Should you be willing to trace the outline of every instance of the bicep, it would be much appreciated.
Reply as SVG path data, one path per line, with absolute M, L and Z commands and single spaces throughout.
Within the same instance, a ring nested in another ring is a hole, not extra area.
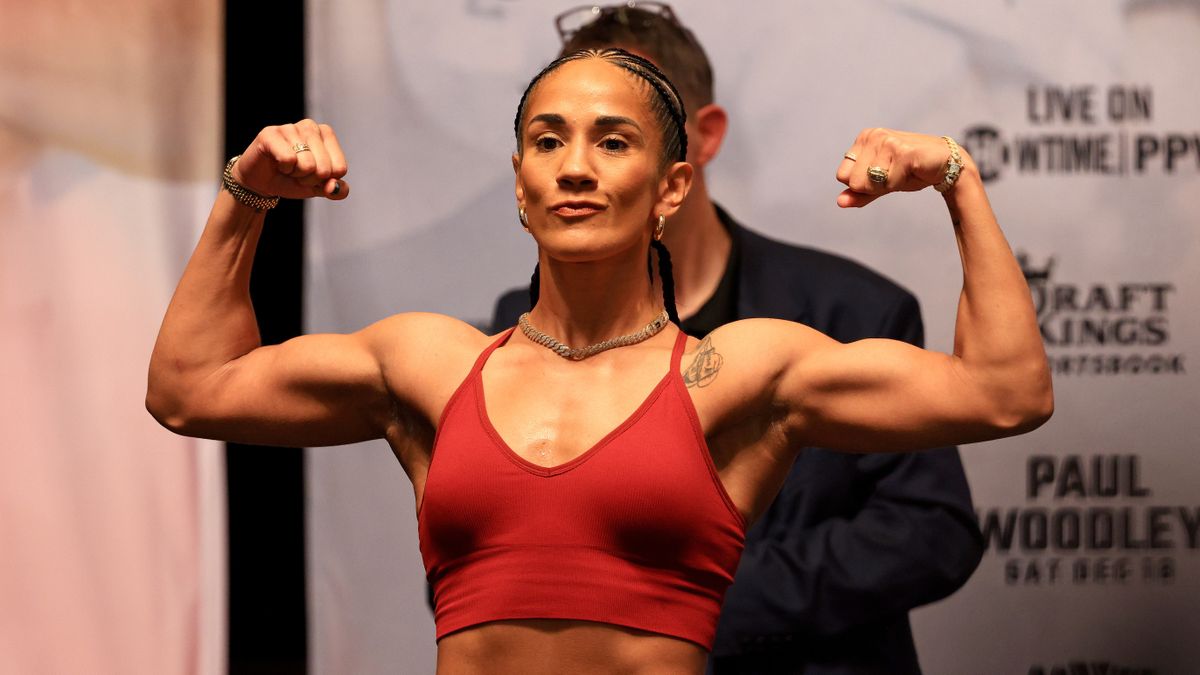
M 336 445 L 382 437 L 390 414 L 391 402 L 377 356 L 372 352 L 368 329 L 352 335 L 323 334 L 302 336 L 277 345 L 259 347 L 217 369 L 198 383 L 185 411 L 186 427 L 180 431 L 189 435 L 256 444 L 294 446 Z
M 789 410 L 793 429 L 806 445 L 861 451 L 901 451 L 978 441 L 997 437 L 996 409 L 990 391 L 975 380 L 956 356 L 925 350 L 893 339 L 864 339 L 844 345 L 804 327 L 791 325 L 796 338 L 789 343 L 774 393 L 777 403 Z

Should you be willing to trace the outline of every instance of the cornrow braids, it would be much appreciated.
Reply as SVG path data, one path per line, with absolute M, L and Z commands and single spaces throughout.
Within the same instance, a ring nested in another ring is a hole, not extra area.
M 682 326 L 677 310 L 675 297 L 672 262 L 668 249 L 662 242 L 656 239 L 651 239 L 651 246 L 658 254 L 659 274 L 662 285 L 664 307 L 668 314 L 669 319 L 677 325 Z
M 658 96 L 652 100 L 651 105 L 664 131 L 664 141 L 663 156 L 681 162 L 686 161 L 687 147 L 687 137 L 685 128 L 686 114 L 680 94 L 662 71 L 650 61 L 620 49 L 612 48 L 603 52 L 614 52 L 613 56 L 604 58 L 626 70 L 639 76 L 654 89 Z M 668 127 L 664 122 L 670 120 L 672 133 L 666 133 Z

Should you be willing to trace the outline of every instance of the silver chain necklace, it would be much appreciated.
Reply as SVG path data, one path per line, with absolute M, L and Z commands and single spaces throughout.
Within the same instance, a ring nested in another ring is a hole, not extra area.
M 519 317 L 518 324 L 522 332 L 528 339 L 553 351 L 563 358 L 578 361 L 614 348 L 636 344 L 651 338 L 662 330 L 669 322 L 668 314 L 664 308 L 657 317 L 638 332 L 613 338 L 581 348 L 572 348 L 552 337 L 541 332 L 530 323 L 528 311 Z

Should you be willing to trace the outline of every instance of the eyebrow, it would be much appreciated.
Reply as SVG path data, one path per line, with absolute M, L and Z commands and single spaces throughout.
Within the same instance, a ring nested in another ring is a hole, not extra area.
M 598 116 L 595 121 L 595 126 L 606 127 L 613 127 L 626 125 L 631 126 L 640 132 L 641 128 L 633 119 L 622 116 Z
M 544 113 L 535 116 L 529 120 L 529 126 L 536 122 L 541 122 L 553 126 L 562 126 L 566 123 L 564 118 L 562 115 L 550 113 Z
M 597 117 L 594 121 L 594 125 L 600 127 L 613 127 L 625 125 L 631 126 L 640 132 L 641 128 L 636 121 L 631 118 L 623 116 L 605 115 Z M 566 119 L 561 115 L 554 113 L 543 113 L 537 115 L 530 119 L 529 124 L 531 125 L 536 122 L 540 122 L 552 126 L 566 126 Z

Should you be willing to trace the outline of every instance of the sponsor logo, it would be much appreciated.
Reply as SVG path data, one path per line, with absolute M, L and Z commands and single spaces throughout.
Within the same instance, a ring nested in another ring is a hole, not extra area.
M 1043 340 L 1055 375 L 1170 375 L 1186 373 L 1185 354 L 1171 351 L 1170 306 L 1177 289 L 1173 283 L 1166 281 L 1099 282 L 1081 283 L 1059 281 L 1054 278 L 1056 259 L 1053 255 L 1036 264 L 1027 252 L 1019 251 L 1017 257 L 1031 291 Z
M 1192 176 L 1200 171 L 1200 131 L 1155 130 L 1144 128 L 1153 121 L 1153 90 L 1147 86 L 1116 84 L 1105 87 L 1090 84 L 1081 86 L 1031 85 L 1026 89 L 1025 103 L 1027 128 L 1016 131 L 1003 130 L 993 124 L 982 123 L 966 128 L 961 141 L 975 160 L 984 181 L 994 181 L 1009 173 L 1036 175 L 1155 175 L 1184 173 Z
M 1177 574 L 1176 556 L 1180 552 L 1200 549 L 1200 505 L 1166 504 L 1154 502 L 1152 489 L 1143 482 L 1138 454 L 1069 455 L 1062 456 L 1034 455 L 1027 458 L 1026 503 L 1022 506 L 988 508 L 978 513 L 988 552 L 1004 558 L 1003 573 L 1006 586 L 1102 585 L 1128 585 L 1134 583 L 1172 584 Z

